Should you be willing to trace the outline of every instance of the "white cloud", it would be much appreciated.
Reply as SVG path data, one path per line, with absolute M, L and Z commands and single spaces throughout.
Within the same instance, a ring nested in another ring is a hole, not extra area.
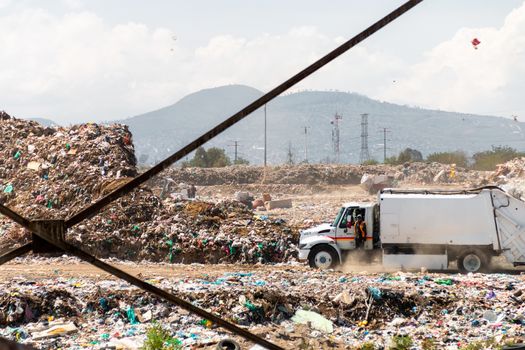
M 46 116 L 61 122 L 121 118 L 163 107 L 196 90 L 225 84 L 240 83 L 268 90 L 339 44 L 342 38 L 333 39 L 322 35 L 315 27 L 299 27 L 281 35 L 264 34 L 251 39 L 234 37 L 227 35 L 212 37 L 205 46 L 191 50 L 181 46 L 171 31 L 161 28 L 153 29 L 139 23 L 126 23 L 111 27 L 95 14 L 88 12 L 75 12 L 58 18 L 43 10 L 26 10 L 19 13 L 0 18 L 0 44 L 3 49 L 0 55 L 0 93 L 3 109 L 20 116 Z M 370 93 L 369 82 L 391 68 L 386 65 L 372 71 L 372 67 L 385 58 L 361 48 L 355 49 L 353 55 L 338 61 L 314 78 L 303 83 L 300 87 L 346 88 Z M 359 64 L 364 63 L 370 70 L 366 73 Z
M 501 28 L 464 28 L 458 31 L 454 37 L 442 43 L 427 53 L 423 61 L 409 68 L 394 87 L 390 86 L 378 95 L 385 99 L 406 103 L 443 109 L 486 114 L 495 114 L 507 116 L 514 114 L 525 114 L 525 107 L 522 96 L 525 86 L 525 4 L 509 13 Z M 472 38 L 478 38 L 481 42 L 476 51 L 471 44 Z
M 0 83 L 1 109 L 18 116 L 38 116 L 49 117 L 60 122 L 102 120 L 122 118 L 163 107 L 196 90 L 233 83 L 247 84 L 267 91 L 342 43 L 345 39 L 328 37 L 314 27 L 299 27 L 278 35 L 263 34 L 250 38 L 223 35 L 212 37 L 206 45 L 193 49 L 183 46 L 184 40 L 173 40 L 176 33 L 164 28 L 152 28 L 140 23 L 129 22 L 111 26 L 96 14 L 85 11 L 76 11 L 63 16 L 56 16 L 44 10 L 28 9 L 0 18 Z M 462 29 L 454 37 L 431 50 L 420 63 L 410 67 L 395 55 L 371 50 L 365 46 L 358 46 L 295 88 L 332 89 L 357 92 L 382 99 L 437 108 L 484 113 L 523 108 L 521 93 L 524 87 L 525 59 L 525 5 L 509 14 L 502 28 Z M 477 51 L 469 43 L 476 36 L 482 41 Z M 71 6 L 82 5 L 81 1 L 73 1 Z
M 10 5 L 12 1 L 10 0 L 0 0 L 0 9 L 4 8 Z

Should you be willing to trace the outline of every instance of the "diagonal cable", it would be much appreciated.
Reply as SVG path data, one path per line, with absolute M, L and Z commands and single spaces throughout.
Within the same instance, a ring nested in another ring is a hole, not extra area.
M 14 211 L 7 207 L 1 204 L 0 205 L 0 214 L 2 214 L 8 217 L 13 221 L 19 224 L 25 228 L 29 229 L 29 225 L 30 221 Z
M 35 232 L 36 235 L 53 245 L 64 250 L 64 251 L 85 261 L 141 289 L 151 293 L 180 307 L 185 309 L 226 329 L 246 339 L 256 343 L 270 350 L 282 350 L 283 348 L 272 343 L 218 316 L 196 306 L 187 301 L 180 298 L 175 295 L 141 280 L 124 271 L 119 269 L 96 258 L 81 249 L 62 241 L 57 241 L 51 238 L 47 233 L 39 232 Z
M 31 251 L 32 249 L 32 243 L 26 243 L 26 244 L 20 247 L 11 250 L 4 254 L 4 255 L 0 256 L 0 265 L 2 265 L 10 261 L 15 258 L 25 254 Z
M 151 178 L 170 166 L 210 140 L 247 116 L 288 89 L 312 74 L 396 19 L 424 0 L 410 0 L 405 3 L 369 27 L 309 66 L 287 80 L 207 132 L 172 155 L 156 165 L 115 190 L 87 208 L 82 210 L 68 219 L 66 223 L 67 229 L 92 216 L 108 204 L 128 193 L 138 186 Z
M 403 14 L 424 0 L 410 0 L 325 56 L 306 68 L 230 117 L 163 161 L 101 199 L 89 207 L 80 211 L 65 222 L 66 229 L 90 217 L 95 214 L 108 204 L 124 195 L 196 149 L 214 137 L 221 133 L 288 89 L 315 72 Z M 265 340 L 233 324 L 165 291 L 147 283 L 127 273 L 99 260 L 78 248 L 61 241 L 56 241 L 46 233 L 34 232 L 38 236 L 58 247 L 142 289 L 150 292 L 213 322 L 220 326 L 257 343 L 269 349 L 280 349 L 282 348 Z M 0 212 L 25 227 L 29 229 L 29 221 L 7 207 L 0 205 Z M 1 258 L 8 259 L 22 254 L 31 248 L 31 244 L 27 244 L 8 253 Z
M 14 211 L 4 205 L 0 204 L 0 214 L 2 214 L 24 227 L 24 228 L 29 229 L 30 221 Z M 12 250 L 6 253 L 0 257 L 0 265 L 2 265 L 17 257 L 27 253 L 32 249 L 32 243 L 28 243 L 20 247 Z

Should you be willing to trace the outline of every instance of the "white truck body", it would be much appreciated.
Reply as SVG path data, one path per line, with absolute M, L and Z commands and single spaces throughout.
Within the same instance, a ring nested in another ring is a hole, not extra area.
M 486 187 L 481 189 L 458 191 L 404 190 L 386 189 L 379 192 L 377 203 L 348 203 L 344 205 L 334 223 L 320 226 L 303 231 L 299 244 L 299 259 L 309 259 L 310 265 L 325 268 L 338 260 L 342 261 L 344 255 L 356 249 L 354 228 L 348 225 L 355 217 L 355 213 L 363 214 L 367 228 L 367 237 L 361 249 L 381 252 L 383 265 L 391 267 L 446 269 L 450 261 L 457 261 L 461 271 L 477 271 L 489 265 L 491 257 L 502 254 L 514 265 L 525 264 L 525 203 L 511 196 L 498 187 Z

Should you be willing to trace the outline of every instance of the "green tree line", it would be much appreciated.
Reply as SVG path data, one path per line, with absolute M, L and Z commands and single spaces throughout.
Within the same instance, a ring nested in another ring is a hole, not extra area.
M 214 147 L 207 149 L 207 150 L 200 146 L 196 151 L 192 159 L 181 164 L 185 167 L 199 167 L 204 168 L 223 167 L 228 166 L 233 164 L 238 165 L 248 165 L 249 163 L 247 160 L 237 156 L 237 160 L 232 161 L 225 152 L 225 150 L 220 148 Z
M 470 168 L 474 170 L 494 170 L 498 164 L 501 164 L 518 157 L 524 157 L 525 153 L 519 152 L 513 148 L 506 146 L 493 146 L 491 150 L 474 153 L 470 160 L 467 154 L 463 151 L 438 152 L 429 154 L 425 160 L 419 151 L 408 148 L 400 152 L 397 156 L 393 156 L 386 159 L 384 163 L 395 165 L 402 164 L 408 162 L 420 162 L 424 161 L 431 162 L 435 162 L 445 164 L 456 164 L 456 166 L 464 168 Z M 373 161 L 368 163 L 373 163 Z

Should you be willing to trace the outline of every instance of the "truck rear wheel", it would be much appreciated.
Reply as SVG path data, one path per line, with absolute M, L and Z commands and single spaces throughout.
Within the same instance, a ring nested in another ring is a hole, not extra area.
M 338 255 L 334 248 L 327 245 L 319 245 L 312 248 L 308 256 L 309 263 L 310 267 L 314 268 L 323 269 L 328 269 L 338 265 L 339 261 L 338 260 Z
M 482 272 L 486 270 L 488 266 L 488 259 L 486 255 L 482 251 L 475 249 L 471 250 L 468 250 L 462 253 L 459 257 L 457 261 L 458 268 L 461 273 L 478 272 Z

